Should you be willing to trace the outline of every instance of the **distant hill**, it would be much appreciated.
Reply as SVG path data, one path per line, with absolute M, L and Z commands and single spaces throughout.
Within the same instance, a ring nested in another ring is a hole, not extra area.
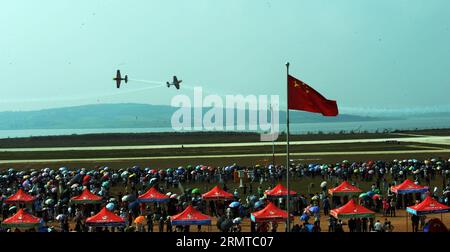
M 49 109 L 34 111 L 0 112 L 0 130 L 33 129 L 81 129 L 114 128 L 160 128 L 171 127 L 171 118 L 173 113 L 180 108 L 167 106 L 128 103 L 126 104 L 110 104 L 90 105 Z M 375 118 L 371 117 L 341 114 L 337 117 L 324 117 L 319 114 L 291 111 L 291 122 L 296 123 L 346 122 L 355 122 L 379 120 L 383 118 Z M 279 117 L 280 123 L 284 123 L 286 114 L 285 112 L 280 111 Z M 209 108 L 204 108 L 203 113 L 207 112 Z M 192 122 L 195 113 L 191 112 Z M 248 111 L 246 111 L 246 116 L 248 119 Z

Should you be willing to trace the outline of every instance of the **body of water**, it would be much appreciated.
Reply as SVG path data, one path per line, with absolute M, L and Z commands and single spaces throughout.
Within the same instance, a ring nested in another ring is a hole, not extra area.
M 371 132 L 387 130 L 403 130 L 426 129 L 433 129 L 450 128 L 450 118 L 438 118 L 426 117 L 422 118 L 418 117 L 416 118 L 412 118 L 400 120 L 385 120 L 375 121 L 353 122 L 314 123 L 291 123 L 291 133 L 295 134 L 311 132 L 328 132 L 353 131 L 366 131 Z M 17 130 L 0 130 L 0 138 L 12 138 L 38 136 L 47 136 L 83 134 L 108 133 L 137 133 L 160 132 L 176 132 L 171 128 L 103 128 L 99 129 L 39 129 Z M 285 131 L 285 125 L 280 125 L 280 131 Z

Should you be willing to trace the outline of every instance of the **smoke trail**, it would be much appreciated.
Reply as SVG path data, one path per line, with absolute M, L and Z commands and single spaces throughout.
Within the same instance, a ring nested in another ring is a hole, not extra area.
M 131 81 L 144 83 L 151 84 L 165 84 L 164 82 L 156 81 L 147 80 L 133 79 L 128 79 Z

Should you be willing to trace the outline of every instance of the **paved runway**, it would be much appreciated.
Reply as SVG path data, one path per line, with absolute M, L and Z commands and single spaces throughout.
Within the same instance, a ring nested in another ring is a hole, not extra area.
M 331 140 L 305 141 L 294 141 L 290 142 L 290 145 L 306 145 L 329 144 L 361 143 L 377 143 L 390 141 L 407 142 L 434 144 L 446 145 L 450 146 L 450 136 L 420 136 L 416 137 L 392 138 L 366 139 Z M 181 148 L 181 145 L 140 145 L 138 146 L 108 146 L 86 147 L 60 147 L 38 148 L 0 148 L 0 152 L 33 152 L 66 151 L 90 151 L 125 150 L 159 149 L 174 149 Z M 225 143 L 203 144 L 187 144 L 183 145 L 183 148 L 200 148 L 223 147 L 248 147 L 267 146 L 271 146 L 273 142 L 251 142 L 247 143 Z M 275 145 L 282 146 L 286 144 L 285 142 L 275 142 Z

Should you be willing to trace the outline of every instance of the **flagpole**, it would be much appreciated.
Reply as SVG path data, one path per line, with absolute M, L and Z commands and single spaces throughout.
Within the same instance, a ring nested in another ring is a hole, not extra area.
M 287 199 L 286 204 L 288 217 L 287 222 L 287 232 L 290 232 L 290 188 L 289 179 L 290 165 L 289 144 L 289 69 L 290 63 L 288 62 L 286 63 L 287 73 L 287 81 L 286 85 L 287 94 L 286 115 L 286 128 L 287 132 L 286 137 L 286 144 L 287 142 L 286 149 L 287 153 L 286 168 L 287 174 L 286 172 Z
M 275 147 L 274 143 L 275 139 L 273 135 L 272 137 L 272 164 L 274 168 L 275 166 Z M 270 105 L 271 115 L 271 124 L 272 122 L 271 128 L 273 132 L 274 127 L 273 114 L 273 109 L 272 105 Z

